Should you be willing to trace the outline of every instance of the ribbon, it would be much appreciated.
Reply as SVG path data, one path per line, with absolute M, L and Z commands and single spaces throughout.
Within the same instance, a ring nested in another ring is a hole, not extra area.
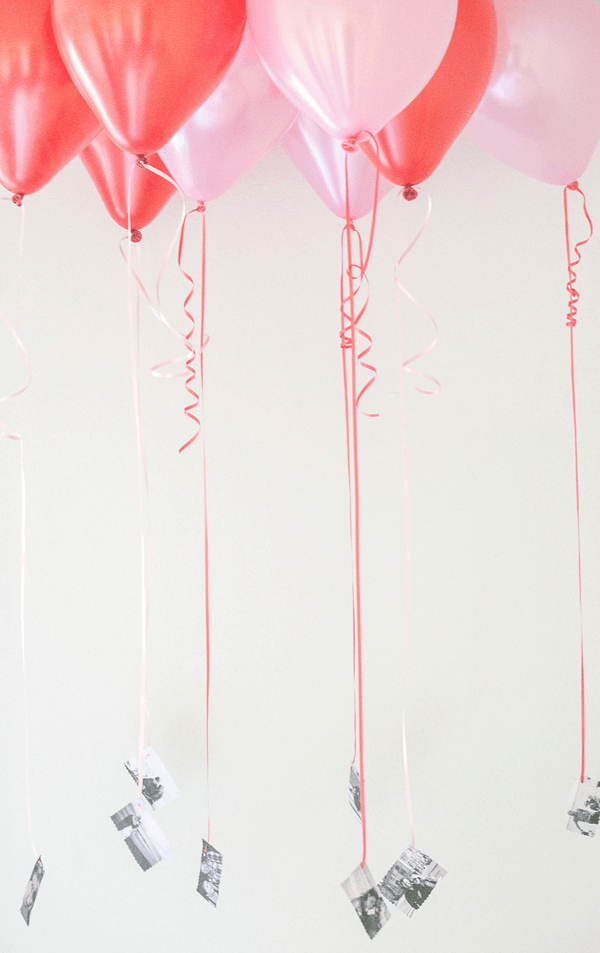
M 579 477 L 576 396 L 574 352 L 574 328 L 577 322 L 577 303 L 579 299 L 579 293 L 575 286 L 577 276 L 575 270 L 581 259 L 580 247 L 588 242 L 593 234 L 593 225 L 587 209 L 585 196 L 576 181 L 564 187 L 563 198 L 568 275 L 567 290 L 569 294 L 569 309 L 567 318 L 570 340 L 570 370 L 574 442 L 574 457 L 577 533 L 578 575 L 580 630 L 580 695 L 581 717 L 581 766 L 580 779 L 582 783 L 585 778 L 585 739 L 586 733 L 585 700 L 584 631 L 583 626 L 582 574 Z M 587 238 L 575 244 L 574 249 L 575 259 L 571 260 L 568 208 L 568 191 L 577 191 L 583 197 L 583 209 L 591 231 Z
M 22 664 L 25 742 L 25 767 L 26 799 L 29 837 L 35 860 L 39 856 L 34 843 L 31 807 L 29 729 L 26 660 L 25 597 L 26 565 L 26 488 L 22 434 L 4 421 L 0 421 L 0 437 L 19 443 L 21 503 L 20 560 L 20 631 Z M 21 286 L 25 217 L 25 208 L 21 205 L 22 195 L 17 202 L 14 195 L 11 199 L 3 196 L 1 200 L 12 201 L 21 209 L 21 221 L 17 273 L 17 302 L 15 326 L 11 324 L 0 310 L 0 318 L 14 339 L 16 357 L 21 353 L 27 372 L 27 382 L 21 387 L 0 397 L 0 403 L 8 403 L 23 394 L 30 386 L 32 375 L 29 359 L 19 334 L 19 324 L 21 297 Z
M 435 385 L 433 390 L 426 390 L 418 387 L 414 388 L 420 393 L 431 395 L 437 395 L 441 388 L 440 382 L 431 376 L 409 366 L 430 352 L 436 345 L 438 338 L 438 326 L 431 313 L 422 306 L 399 280 L 399 271 L 401 264 L 422 236 L 429 221 L 432 209 L 432 199 L 428 194 L 428 208 L 425 220 L 414 239 L 410 243 L 398 259 L 395 266 L 394 275 L 397 287 L 432 323 L 435 333 L 433 341 L 420 353 L 408 359 L 403 361 L 403 369 L 408 373 L 414 374 L 426 380 L 430 381 Z

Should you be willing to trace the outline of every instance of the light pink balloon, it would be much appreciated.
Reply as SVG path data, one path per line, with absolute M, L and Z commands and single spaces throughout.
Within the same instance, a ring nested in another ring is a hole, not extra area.
M 160 152 L 161 157 L 184 192 L 197 201 L 209 201 L 223 194 L 233 183 L 270 150 L 287 130 L 297 114 L 296 108 L 288 102 L 271 80 L 261 64 L 247 26 L 244 38 L 231 67 L 215 91 Z
M 361 150 L 346 153 L 340 140 L 331 136 L 305 115 L 299 114 L 297 119 L 282 141 L 284 149 L 312 187 L 333 213 L 346 219 L 345 158 L 348 154 L 348 175 L 350 206 L 350 216 L 354 221 L 373 210 L 376 168 Z M 380 175 L 378 191 L 379 200 L 395 186 Z
M 266 69 L 287 98 L 331 135 L 344 140 L 366 131 L 376 133 L 423 89 L 439 65 L 448 46 L 456 20 L 457 0 L 247 0 L 248 22 L 259 53 Z
M 466 134 L 486 151 L 511 167 L 550 184 L 566 185 L 577 179 L 585 170 L 600 137 L 600 10 L 595 0 L 495 0 L 498 19 L 500 42 L 493 76 L 481 103 L 465 129 Z

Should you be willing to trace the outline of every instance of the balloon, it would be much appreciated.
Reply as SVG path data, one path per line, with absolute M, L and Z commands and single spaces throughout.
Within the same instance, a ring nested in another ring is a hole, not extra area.
M 81 158 L 111 216 L 121 227 L 126 229 L 128 225 L 127 206 L 127 192 L 130 172 L 137 159 L 117 147 L 106 132 L 102 132 L 81 154 Z M 132 175 L 131 192 L 131 230 L 140 230 L 150 223 L 159 213 L 175 191 L 173 185 L 150 171 L 137 167 Z M 168 170 L 158 155 L 150 155 L 147 160 L 149 164 L 168 174 Z
M 417 95 L 435 72 L 448 46 L 456 18 L 457 0 L 296 0 L 247 0 L 249 26 L 266 69 L 287 98 L 331 135 L 344 140 L 357 136 L 363 131 L 376 133 Z
M 346 220 L 345 156 L 348 155 L 348 176 L 350 207 L 350 218 L 356 220 L 373 210 L 376 171 L 372 163 L 361 151 L 346 152 L 340 140 L 331 136 L 305 115 L 300 115 L 282 141 L 284 149 L 312 187 L 319 195 L 331 211 Z M 394 187 L 391 182 L 380 177 L 378 195 L 380 200 Z
M 245 19 L 244 0 L 53 0 L 54 26 L 60 52 L 73 80 L 116 144 L 127 152 L 146 155 L 158 151 L 213 92 L 231 64 L 242 38 Z
M 550 184 L 568 185 L 584 172 L 600 136 L 600 10 L 595 0 L 538 0 L 526 3 L 519 0 L 495 0 L 500 29 L 507 39 L 500 46 L 494 73 L 485 95 L 465 130 L 468 136 L 488 152 L 511 167 Z
M 379 168 L 382 174 L 398 185 L 417 184 L 429 177 L 436 168 L 457 136 L 468 121 L 484 94 L 492 72 L 496 50 L 496 18 L 493 0 L 458 0 L 458 12 L 452 39 L 440 65 L 430 81 L 412 102 L 377 134 L 379 154 L 370 140 L 360 144 L 361 148 Z
M 283 96 L 267 75 L 260 61 L 250 34 L 247 28 L 243 40 L 231 68 L 215 91 L 160 152 L 182 190 L 197 201 L 208 201 L 221 195 L 245 172 L 271 149 L 293 122 L 298 111 Z
M 15 193 L 29 194 L 42 188 L 99 132 L 100 125 L 72 82 L 61 60 L 52 30 L 50 0 L 21 0 L 0 3 L 0 181 L 5 188 Z

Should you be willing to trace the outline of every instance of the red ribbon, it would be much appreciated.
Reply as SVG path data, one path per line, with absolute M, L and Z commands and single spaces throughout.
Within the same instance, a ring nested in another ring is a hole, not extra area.
M 580 501 L 577 421 L 573 330 L 576 325 L 577 305 L 579 293 L 575 286 L 577 276 L 575 269 L 581 260 L 580 247 L 589 241 L 593 233 L 593 225 L 587 210 L 585 196 L 576 181 L 564 188 L 563 197 L 568 274 L 569 278 L 566 288 L 569 294 L 569 308 L 567 319 L 570 337 L 570 367 L 574 444 L 574 458 L 577 528 L 578 576 L 580 626 L 580 687 L 581 721 L 581 766 L 580 779 L 582 783 L 585 778 L 585 735 L 586 731 L 585 710 L 585 683 L 582 587 L 581 534 L 580 517 Z M 574 251 L 576 258 L 572 261 L 570 243 L 568 209 L 568 191 L 577 191 L 583 197 L 583 209 L 590 228 L 589 237 L 575 244 Z

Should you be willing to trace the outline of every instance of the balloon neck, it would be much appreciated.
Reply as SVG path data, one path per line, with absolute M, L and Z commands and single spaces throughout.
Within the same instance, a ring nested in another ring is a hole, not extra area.
M 13 194 L 12 197 L 12 201 L 16 206 L 21 207 L 22 205 L 22 201 L 24 197 L 24 193 L 16 192 L 18 193 Z
M 358 144 L 366 141 L 370 138 L 370 134 L 364 130 L 362 130 L 358 133 L 349 137 L 344 141 L 342 143 L 342 148 L 348 152 L 356 152 Z
M 413 201 L 418 197 L 418 193 L 416 189 L 410 184 L 406 184 L 403 188 L 402 194 L 404 199 L 407 201 Z
M 567 188 L 574 191 L 579 189 L 578 181 L 573 181 L 573 182 L 567 185 Z
M 137 243 L 141 241 L 142 239 L 142 233 L 140 230 L 136 229 L 131 229 L 131 240 L 133 243 Z
M 146 155 L 142 154 L 137 154 L 136 156 L 137 162 L 136 164 L 141 167 L 146 166 L 148 161 Z
M 204 202 L 202 201 L 197 201 L 197 206 L 196 211 L 202 213 L 206 212 L 206 207 Z

